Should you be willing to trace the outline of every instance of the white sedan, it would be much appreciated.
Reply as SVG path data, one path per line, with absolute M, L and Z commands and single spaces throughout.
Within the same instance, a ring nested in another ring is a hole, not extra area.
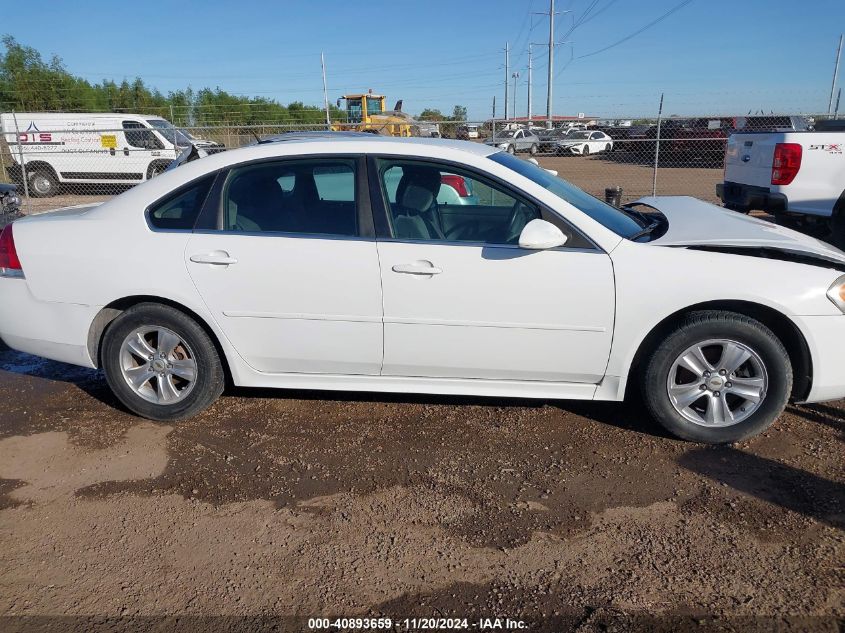
M 774 422 L 788 401 L 814 402 L 845 397 L 845 253 L 803 235 L 690 198 L 650 198 L 622 211 L 607 205 L 536 165 L 482 144 L 444 140 L 314 136 L 224 152 L 183 165 L 98 206 L 76 207 L 22 219 L 5 228 L 0 239 L 0 335 L 11 348 L 74 364 L 102 368 L 115 395 L 134 413 L 161 421 L 191 417 L 215 401 L 228 381 L 241 386 L 622 401 L 629 388 L 639 387 L 653 416 L 676 436 L 702 442 L 731 442 L 757 434 Z M 469 204 L 437 203 L 443 179 L 464 178 L 475 199 Z
M 562 155 L 571 154 L 586 155 L 612 151 L 613 145 L 613 141 L 611 137 L 605 133 L 600 131 L 572 131 L 563 138 L 557 141 L 556 146 L 556 153 Z

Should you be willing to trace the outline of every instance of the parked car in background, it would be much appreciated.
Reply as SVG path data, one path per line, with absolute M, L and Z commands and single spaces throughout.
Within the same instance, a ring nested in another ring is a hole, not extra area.
M 462 140 L 471 140 L 479 138 L 479 127 L 476 125 L 461 125 L 456 130 L 456 138 Z
M 94 113 L 2 113 L 0 117 L 0 127 L 8 145 L 17 149 L 11 153 L 13 163 L 9 169 L 10 178 L 21 184 L 25 165 L 29 194 L 35 197 L 47 197 L 58 194 L 60 185 L 73 183 L 133 185 L 150 179 L 163 172 L 173 159 L 193 144 L 210 153 L 223 150 L 224 146 L 197 138 L 158 116 L 123 113 L 114 114 Z
M 557 142 L 564 139 L 570 135 L 578 131 L 570 128 L 553 128 L 549 129 L 543 129 L 536 132 L 539 140 L 539 153 L 555 153 L 557 146 Z
M 731 129 L 738 131 L 756 131 L 760 132 L 769 131 L 805 131 L 811 128 L 810 120 L 807 117 L 799 115 L 746 115 L 746 116 L 733 117 Z
M 511 154 L 519 152 L 528 152 L 532 155 L 538 154 L 540 139 L 530 131 L 519 128 L 519 129 L 497 130 L 494 136 L 490 137 L 483 142 L 488 145 L 497 147 L 506 151 Z
M 736 442 L 764 431 L 780 415 L 788 401 L 814 402 L 845 397 L 842 341 L 845 337 L 845 253 L 788 229 L 686 197 L 644 198 L 634 207 L 614 208 L 532 163 L 483 144 L 370 136 L 309 137 L 260 144 L 191 161 L 100 205 L 80 206 L 19 219 L 0 232 L 0 338 L 13 349 L 87 367 L 101 367 L 114 394 L 131 412 L 156 420 L 176 420 L 196 415 L 217 399 L 227 383 L 241 386 L 622 401 L 630 384 L 640 388 L 650 414 L 673 434 L 689 440 L 714 443 Z M 472 181 L 473 204 L 439 204 L 436 199 L 445 184 L 457 190 Z
M 796 227 L 811 228 L 815 225 L 825 225 L 829 230 L 832 243 L 845 250 L 845 129 L 835 130 L 837 126 L 822 124 L 821 128 L 832 127 L 832 131 L 738 132 L 731 135 L 727 143 L 724 181 L 716 186 L 717 194 L 727 208 L 747 213 L 751 210 L 762 210 L 773 214 L 779 223 Z
M 597 154 L 603 152 L 610 152 L 613 148 L 613 139 L 604 132 L 584 130 L 585 131 L 573 131 L 555 143 L 556 150 L 554 151 L 559 155 L 566 155 L 571 154 L 584 155 Z

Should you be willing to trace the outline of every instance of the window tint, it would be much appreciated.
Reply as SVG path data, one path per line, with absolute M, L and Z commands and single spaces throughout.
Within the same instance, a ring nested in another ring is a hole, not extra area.
M 122 125 L 123 127 L 127 143 L 131 146 L 136 148 L 151 149 L 163 149 L 162 143 L 157 139 L 152 131 L 141 123 L 136 121 L 123 121 Z
M 355 198 L 355 162 L 350 160 L 294 160 L 256 164 L 234 170 L 228 178 L 223 194 L 224 214 L 224 229 L 230 231 L 259 232 L 303 233 L 349 236 L 357 235 L 357 210 Z
M 192 230 L 201 209 L 215 178 L 215 174 L 212 174 L 192 183 L 163 200 L 156 203 L 149 210 L 149 221 L 155 228 L 177 230 Z
M 542 217 L 539 209 L 534 205 L 516 199 L 504 189 L 483 180 L 471 173 L 450 166 L 408 161 L 380 160 L 379 172 L 391 215 L 393 235 L 397 239 L 504 244 L 517 244 L 521 231 L 529 221 Z

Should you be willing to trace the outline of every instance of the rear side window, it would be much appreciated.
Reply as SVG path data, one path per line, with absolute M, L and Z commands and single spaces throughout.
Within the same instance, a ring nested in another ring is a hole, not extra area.
M 174 230 L 189 230 L 193 229 L 201 209 L 215 179 L 215 174 L 211 174 L 182 188 L 164 199 L 159 201 L 150 207 L 148 215 L 150 224 L 157 229 Z
M 317 234 L 341 236 L 358 236 L 357 218 L 355 161 L 342 158 L 321 159 L 293 159 L 276 162 L 263 162 L 235 169 L 231 173 L 223 190 L 224 230 L 257 233 Z

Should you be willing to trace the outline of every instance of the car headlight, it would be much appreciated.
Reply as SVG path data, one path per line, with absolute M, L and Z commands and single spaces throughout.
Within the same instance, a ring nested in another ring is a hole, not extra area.
M 827 292 L 828 298 L 845 314 L 845 274 L 836 280 L 830 287 Z

